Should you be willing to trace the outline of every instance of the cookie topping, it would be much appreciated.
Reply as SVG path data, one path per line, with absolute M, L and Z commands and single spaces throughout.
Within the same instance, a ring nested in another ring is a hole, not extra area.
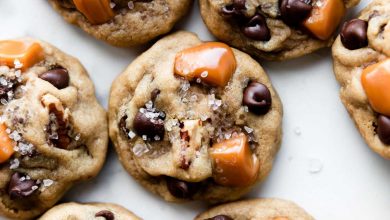
M 154 102 L 150 101 L 145 104 L 145 108 L 140 108 L 135 117 L 133 123 L 133 127 L 136 133 L 140 136 L 144 136 L 144 140 L 163 140 L 165 132 L 164 123 L 165 117 L 165 113 L 155 108 L 153 103 Z
M 14 173 L 11 177 L 8 188 L 8 192 L 11 199 L 18 199 L 22 198 L 27 197 L 33 194 L 36 189 L 38 189 L 38 186 L 35 180 L 30 179 L 30 177 L 25 175 L 26 174 L 18 173 Z
M 111 211 L 107 210 L 102 210 L 95 214 L 95 217 L 102 217 L 106 219 L 107 220 L 114 220 L 114 215 Z
M 232 218 L 226 215 L 218 215 L 211 218 L 205 220 L 234 220 Z
M 386 116 L 382 115 L 379 115 L 377 125 L 378 123 L 377 131 L 377 135 L 378 133 L 379 138 L 382 142 L 383 143 L 387 145 L 390 145 L 390 118 Z
M 346 11 L 344 3 L 342 0 L 320 0 L 316 1 L 309 17 L 306 18 L 303 23 L 303 26 L 316 37 L 321 40 L 325 40 L 329 39 L 334 32 L 341 21 Z
M 390 116 L 390 95 L 389 91 L 390 79 L 390 59 L 385 59 L 387 60 L 369 66 L 364 69 L 361 78 L 362 84 L 366 94 L 369 102 L 373 110 L 386 116 Z
M 247 106 L 249 111 L 253 113 L 258 115 L 262 115 L 266 114 L 269 110 L 271 106 L 272 102 L 271 94 L 268 88 L 263 84 L 256 82 L 252 82 L 245 88 L 243 96 L 243 105 Z
M 270 31 L 267 25 L 266 20 L 264 16 L 260 14 L 256 14 L 256 15 L 252 17 L 242 29 L 243 34 L 247 37 L 254 40 L 261 41 L 266 41 L 270 40 L 271 36 Z
M 25 70 L 30 67 L 37 63 L 43 59 L 43 50 L 39 43 L 34 42 L 25 40 L 5 40 L 0 42 L 0 65 L 5 65 L 12 68 L 22 69 Z
M 225 86 L 228 82 L 235 71 L 236 67 L 236 62 L 235 57 L 231 48 L 225 44 L 216 42 L 208 42 L 184 50 L 180 52 L 176 55 L 174 68 L 176 74 L 183 77 L 188 80 L 200 79 L 204 82 L 211 85 L 218 86 Z
M 367 30 L 368 26 L 368 22 L 360 19 L 354 19 L 344 24 L 340 35 L 341 41 L 346 48 L 352 50 L 353 50 L 365 47 L 368 45 Z
M 1 124 L 0 125 L 0 163 L 2 163 L 6 161 L 13 155 L 14 151 L 14 145 L 15 145 L 12 140 L 9 136 L 7 132 L 6 133 L 7 128 L 5 124 L 3 123 Z
M 46 81 L 47 81 L 57 88 L 57 89 L 61 89 L 65 88 L 69 86 L 69 76 L 68 71 L 64 68 L 60 67 L 56 67 L 56 68 L 50 70 L 38 76 L 42 79 Z
M 259 162 L 256 156 L 252 155 L 248 142 L 248 137 L 244 134 L 240 134 L 236 136 L 229 139 L 213 145 L 209 152 L 214 164 L 214 168 L 213 177 L 215 182 L 221 185 L 228 186 L 236 187 L 241 186 L 247 186 L 251 184 L 256 181 L 258 173 L 259 167 Z
M 186 199 L 191 198 L 199 189 L 199 183 L 191 183 L 179 180 L 174 178 L 168 177 L 166 177 L 167 188 L 171 194 L 172 195 L 177 198 Z
M 90 23 L 95 25 L 105 23 L 112 19 L 115 15 L 112 9 L 110 0 L 96 0 L 92 1 L 86 0 L 73 0 L 74 3 L 78 11 L 79 11 L 87 18 Z
M 311 0 L 281 0 L 280 3 L 280 11 L 282 19 L 286 24 L 295 26 L 300 24 L 309 16 L 311 11 L 313 7 L 311 5 Z

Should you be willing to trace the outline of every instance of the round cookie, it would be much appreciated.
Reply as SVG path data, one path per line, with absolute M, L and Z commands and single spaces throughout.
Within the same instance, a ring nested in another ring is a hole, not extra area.
M 232 46 L 242 50 L 257 58 L 269 60 L 285 60 L 302 56 L 324 47 L 329 47 L 334 40 L 335 32 L 347 9 L 358 4 L 360 0 L 199 0 L 202 17 L 210 32 L 220 40 Z
M 79 0 L 49 0 L 54 9 L 60 13 L 67 22 L 81 27 L 84 31 L 98 39 L 105 41 L 112 45 L 122 47 L 128 47 L 143 44 L 161 35 L 168 33 L 179 20 L 186 14 L 192 3 L 192 0 L 136 0 L 132 1 L 124 0 L 101 0 L 97 1 Z
M 217 206 L 197 216 L 194 220 L 222 220 L 245 219 L 268 220 L 314 220 L 314 218 L 307 213 L 301 208 L 294 203 L 289 201 L 278 199 L 252 199 L 242 201 L 234 202 Z
M 31 39 L 24 38 L 15 40 L 0 41 L 0 148 L 0 215 L 17 219 L 29 219 L 39 215 L 51 207 L 62 197 L 65 192 L 78 182 L 92 178 L 100 171 L 105 159 L 108 141 L 107 122 L 105 111 L 98 103 L 94 94 L 94 86 L 87 73 L 78 60 L 62 52 L 48 43 Z
M 52 208 L 39 218 L 39 220 L 54 220 L 52 219 L 61 220 L 66 220 L 70 219 L 75 220 L 100 219 L 105 220 L 140 220 L 140 218 L 135 215 L 130 211 L 121 206 L 115 204 L 109 203 L 87 203 L 83 204 L 72 202 L 68 203 L 64 203 L 56 206 Z
M 360 14 L 358 19 L 354 19 L 345 23 L 340 35 L 336 40 L 332 49 L 334 65 L 334 73 L 341 86 L 340 93 L 341 99 L 360 132 L 371 149 L 380 155 L 385 158 L 390 159 L 390 109 L 388 104 L 390 100 L 388 89 L 390 85 L 390 73 L 389 62 L 390 50 L 389 46 L 390 34 L 390 2 L 385 0 L 374 0 Z
M 121 162 L 127 171 L 146 188 L 169 201 L 202 200 L 214 203 L 238 199 L 266 177 L 272 167 L 273 160 L 279 148 L 281 137 L 282 105 L 262 67 L 249 56 L 222 43 L 212 42 L 203 43 L 195 34 L 187 32 L 178 32 L 162 39 L 135 60 L 112 84 L 109 106 L 109 132 Z

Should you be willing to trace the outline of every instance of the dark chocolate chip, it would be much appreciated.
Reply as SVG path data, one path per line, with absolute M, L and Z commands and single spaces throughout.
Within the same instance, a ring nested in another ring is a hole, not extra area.
M 377 125 L 378 123 L 377 133 L 379 137 L 379 138 L 382 142 L 383 143 L 387 145 L 390 145 L 390 118 L 386 116 L 382 115 L 379 115 Z
M 151 93 L 151 99 L 153 103 L 154 103 L 157 97 L 160 93 L 161 91 L 158 89 L 154 89 Z
M 219 215 L 215 216 L 211 218 L 205 219 L 208 220 L 234 220 L 232 218 L 226 215 Z
M 345 23 L 344 24 L 340 35 L 343 45 L 348 49 L 353 50 L 365 47 L 368 45 L 367 30 L 368 26 L 368 22 L 363 20 L 358 19 L 354 19 L 350 21 Z
M 38 76 L 42 79 L 46 81 L 47 81 L 57 88 L 60 89 L 61 89 L 65 88 L 69 86 L 69 75 L 67 70 L 63 68 L 59 67 L 59 68 L 52 69 Z
M 239 16 L 243 16 L 244 12 L 245 14 L 246 6 L 245 7 L 246 0 L 234 0 L 232 4 L 231 5 L 227 5 L 222 8 L 222 15 L 224 15 L 226 17 Z
M 267 27 L 266 20 L 263 15 L 257 14 L 256 15 L 252 17 L 249 21 L 242 29 L 243 34 L 247 37 L 254 40 L 262 41 L 266 41 L 270 40 L 271 37 L 269 28 Z
M 102 210 L 95 214 L 95 217 L 102 217 L 106 219 L 107 220 L 114 220 L 114 215 L 111 211 L 107 210 Z
M 22 198 L 27 197 L 33 194 L 36 189 L 33 187 L 35 186 L 37 187 L 36 181 L 31 179 L 25 179 L 26 175 L 19 173 L 14 173 L 11 177 L 8 188 L 8 192 L 11 199 L 18 199 Z
M 118 125 L 121 130 L 122 131 L 124 135 L 128 136 L 129 130 L 126 126 L 127 115 L 124 115 L 120 120 L 119 125 Z
M 280 7 L 280 11 L 282 19 L 286 24 L 295 26 L 298 25 L 305 19 L 310 15 L 312 8 L 311 4 L 311 0 L 280 0 L 279 3 Z
M 134 119 L 133 124 L 134 129 L 137 134 L 141 136 L 145 135 L 151 140 L 155 140 L 155 137 L 158 136 L 158 140 L 162 140 L 164 137 L 165 130 L 164 125 L 165 113 L 157 111 L 155 112 L 149 110 L 149 109 L 144 108 L 142 109 L 146 112 L 143 113 L 139 111 L 137 113 Z M 160 114 L 156 117 L 152 114 L 157 114 L 156 113 Z
M 166 179 L 167 187 L 169 191 L 174 197 L 184 199 L 188 199 L 192 197 L 199 189 L 199 183 L 193 183 L 187 182 L 170 177 L 166 177 Z
M 72 141 L 71 139 L 72 139 L 69 135 L 70 129 L 68 121 L 64 120 L 64 115 L 62 111 L 58 111 L 54 104 L 50 104 L 48 108 L 49 108 L 50 120 L 48 125 L 47 126 L 46 131 L 48 135 L 48 139 L 50 143 L 54 145 L 54 147 L 60 148 L 63 149 L 69 149 L 69 145 L 70 145 Z
M 264 85 L 260 83 L 256 82 L 252 82 L 245 88 L 243 96 L 243 105 L 247 106 L 250 112 L 251 112 L 258 115 L 262 115 L 266 114 L 269 110 L 271 106 L 272 102 L 271 94 L 268 88 Z

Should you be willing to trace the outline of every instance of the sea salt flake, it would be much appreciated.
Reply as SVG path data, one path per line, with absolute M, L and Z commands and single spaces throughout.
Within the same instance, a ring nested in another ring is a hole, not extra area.
M 117 5 L 113 2 L 110 2 L 110 8 L 114 9 L 113 8 Z
M 146 141 L 147 140 L 147 136 L 146 135 L 142 135 L 142 139 Z
M 206 78 L 208 75 L 208 71 L 203 71 L 200 76 L 203 78 Z
M 148 109 L 152 109 L 153 107 L 153 102 L 152 101 L 148 101 L 145 105 L 146 108 Z
M 201 83 L 202 82 L 200 78 L 197 78 L 196 81 L 197 83 Z
M 9 68 L 8 66 L 0 66 L 0 74 L 4 74 L 8 73 L 10 69 Z
M 154 140 L 159 141 L 161 139 L 160 136 L 156 135 L 154 138 Z
M 49 179 L 44 179 L 43 182 L 43 186 L 47 187 L 51 186 L 54 182 L 53 180 Z
M 15 59 L 14 62 L 14 67 L 17 69 L 19 69 L 23 67 L 23 64 L 17 59 Z
M 148 152 L 149 152 L 149 150 L 145 144 L 141 144 L 137 143 L 132 149 L 133 152 L 135 156 L 139 157 Z
M 318 159 L 310 159 L 309 161 L 309 165 L 308 169 L 309 173 L 312 173 L 313 174 L 321 172 L 321 171 L 323 167 L 323 166 L 322 162 Z
M 249 112 L 249 110 L 248 106 L 244 106 L 244 110 L 245 112 Z
M 249 127 L 245 126 L 244 127 L 245 131 L 248 133 L 252 133 L 253 131 L 253 129 Z
M 38 189 L 39 187 L 35 185 L 30 188 L 34 191 Z
M 129 131 L 128 136 L 131 140 L 132 139 L 137 135 L 132 131 Z
M 133 1 L 129 1 L 128 4 L 128 8 L 130 9 L 134 9 L 134 2 Z
M 10 169 L 15 169 L 19 167 L 20 163 L 20 162 L 16 157 L 15 159 L 10 161 Z

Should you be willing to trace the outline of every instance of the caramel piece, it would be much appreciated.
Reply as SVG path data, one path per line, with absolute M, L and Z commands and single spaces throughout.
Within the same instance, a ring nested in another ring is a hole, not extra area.
M 74 3 L 78 11 L 80 11 L 88 20 L 91 24 L 100 24 L 105 23 L 110 20 L 114 17 L 114 13 L 111 7 L 110 6 L 110 0 L 73 0 Z
M 177 54 L 175 59 L 175 63 L 174 70 L 175 74 L 179 75 L 189 80 L 193 80 L 195 78 L 199 78 L 203 81 L 207 83 L 216 86 L 225 86 L 229 81 L 236 68 L 236 62 L 235 57 L 231 48 L 225 44 L 216 42 L 207 42 L 194 47 L 186 49 Z
M 336 29 L 341 21 L 344 15 L 346 10 L 344 4 L 342 0 L 319 0 L 312 6 L 314 6 L 309 17 L 303 22 L 303 26 L 319 39 L 321 40 L 325 40 L 329 39 L 332 34 Z
M 20 68 L 23 70 L 25 70 L 32 66 L 43 59 L 44 55 L 43 50 L 39 43 L 31 41 L 25 40 L 5 40 L 0 42 L 0 65 L 5 65 L 12 68 Z
M 249 146 L 247 136 L 241 133 L 240 135 L 213 145 L 210 151 L 210 156 L 213 160 L 214 164 L 214 171 L 213 175 L 215 182 L 221 185 L 226 186 L 238 187 L 247 186 L 255 182 L 257 178 L 259 169 L 259 162 L 257 158 L 252 153 Z
M 13 141 L 9 138 L 8 134 L 6 131 L 7 128 L 5 124 L 0 124 L 0 163 L 4 163 L 5 162 L 13 155 L 14 151 L 14 145 Z
M 371 65 L 364 69 L 361 78 L 362 84 L 371 106 L 375 111 L 390 117 L 390 94 L 389 90 L 390 84 L 390 60 L 389 58 L 385 60 L 376 64 Z

